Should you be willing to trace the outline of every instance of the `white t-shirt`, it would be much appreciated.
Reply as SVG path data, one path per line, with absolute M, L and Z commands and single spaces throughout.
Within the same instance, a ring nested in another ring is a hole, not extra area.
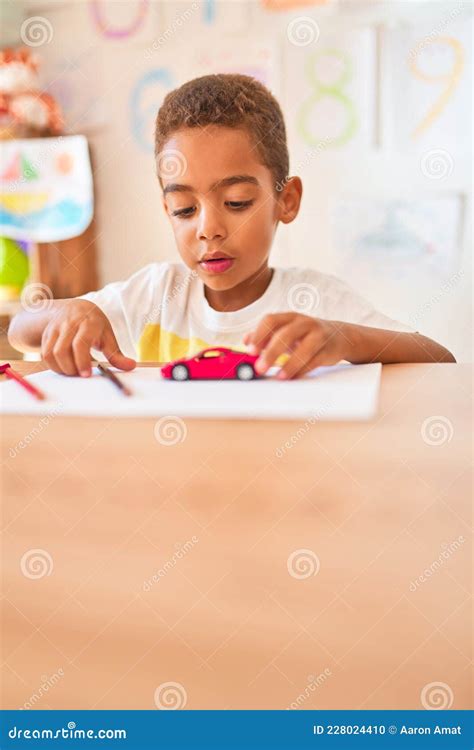
M 80 297 L 96 304 L 109 319 L 122 352 L 140 362 L 150 361 L 165 362 L 183 357 L 192 356 L 202 349 L 214 346 L 223 346 L 244 351 L 243 336 L 254 329 L 266 314 L 292 311 L 315 317 L 353 323 L 390 330 L 413 332 L 410 328 L 376 311 L 371 304 L 345 283 L 333 276 L 310 269 L 294 268 L 275 268 L 271 281 L 263 295 L 250 305 L 233 312 L 220 312 L 213 309 L 206 300 L 203 283 L 197 274 L 180 263 L 155 262 L 142 268 L 125 281 L 110 283 L 100 290 L 85 294 Z

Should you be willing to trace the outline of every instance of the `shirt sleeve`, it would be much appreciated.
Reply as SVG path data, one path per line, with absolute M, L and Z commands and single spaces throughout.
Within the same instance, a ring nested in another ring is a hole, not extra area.
M 410 333 L 416 333 L 414 329 L 405 324 L 393 319 L 379 311 L 366 299 L 345 282 L 331 275 L 326 275 L 323 283 L 316 282 L 321 289 L 321 296 L 323 301 L 324 313 L 321 317 L 375 328 Z
M 159 308 L 158 303 L 162 296 L 160 292 L 160 285 L 163 289 L 169 263 L 152 263 L 139 270 L 126 280 L 109 283 L 100 290 L 87 293 L 77 298 L 87 300 L 97 305 L 106 316 L 110 322 L 119 347 L 123 354 L 134 359 L 137 357 L 137 344 L 140 334 L 152 314 L 155 319 Z M 94 355 L 97 359 L 98 353 L 93 350 Z

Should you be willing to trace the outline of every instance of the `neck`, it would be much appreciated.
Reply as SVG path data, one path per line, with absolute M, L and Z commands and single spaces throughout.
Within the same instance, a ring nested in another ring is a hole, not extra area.
M 264 293 L 269 285 L 273 275 L 273 270 L 267 266 L 263 266 L 253 275 L 231 289 L 225 290 L 213 290 L 205 285 L 205 296 L 210 306 L 215 310 L 221 312 L 230 312 L 238 310 L 251 304 L 261 297 Z

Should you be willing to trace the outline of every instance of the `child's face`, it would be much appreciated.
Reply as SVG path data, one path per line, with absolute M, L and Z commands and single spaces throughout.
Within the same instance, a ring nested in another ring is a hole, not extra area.
M 301 194 L 301 184 L 298 178 L 288 183 L 280 193 L 275 193 L 273 176 L 270 170 L 263 165 L 247 131 L 219 126 L 209 126 L 203 129 L 198 127 L 182 129 L 173 133 L 164 146 L 157 167 L 162 179 L 164 207 L 169 216 L 179 252 L 184 263 L 198 274 L 206 286 L 217 291 L 229 290 L 248 279 L 253 278 L 266 268 L 274 235 L 279 221 L 287 223 L 297 216 Z M 168 158 L 170 170 L 166 172 Z

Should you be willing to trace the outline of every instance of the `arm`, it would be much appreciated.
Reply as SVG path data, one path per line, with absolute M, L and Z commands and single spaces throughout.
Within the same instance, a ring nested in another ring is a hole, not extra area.
M 346 340 L 347 348 L 347 356 L 342 357 L 351 363 L 381 362 L 387 364 L 409 362 L 413 363 L 432 362 L 456 362 L 454 356 L 444 347 L 433 340 L 418 333 L 407 333 L 368 327 L 346 323 L 333 323 L 339 330 L 341 336 Z
M 17 313 L 11 320 L 8 330 L 8 340 L 11 346 L 21 352 L 36 352 L 40 351 L 43 332 L 58 310 L 71 300 L 49 300 L 47 309 L 43 310 L 31 311 L 23 310 Z
M 41 356 L 51 369 L 61 374 L 89 376 L 91 372 L 91 349 L 96 349 L 102 352 L 111 364 L 121 369 L 128 370 L 135 368 L 135 361 L 123 355 L 117 343 L 111 324 L 106 316 L 98 306 L 88 300 L 80 299 L 69 299 L 50 302 L 47 310 L 33 311 L 23 311 L 17 314 L 12 321 L 8 333 L 8 339 L 12 346 L 22 351 L 41 351 Z

